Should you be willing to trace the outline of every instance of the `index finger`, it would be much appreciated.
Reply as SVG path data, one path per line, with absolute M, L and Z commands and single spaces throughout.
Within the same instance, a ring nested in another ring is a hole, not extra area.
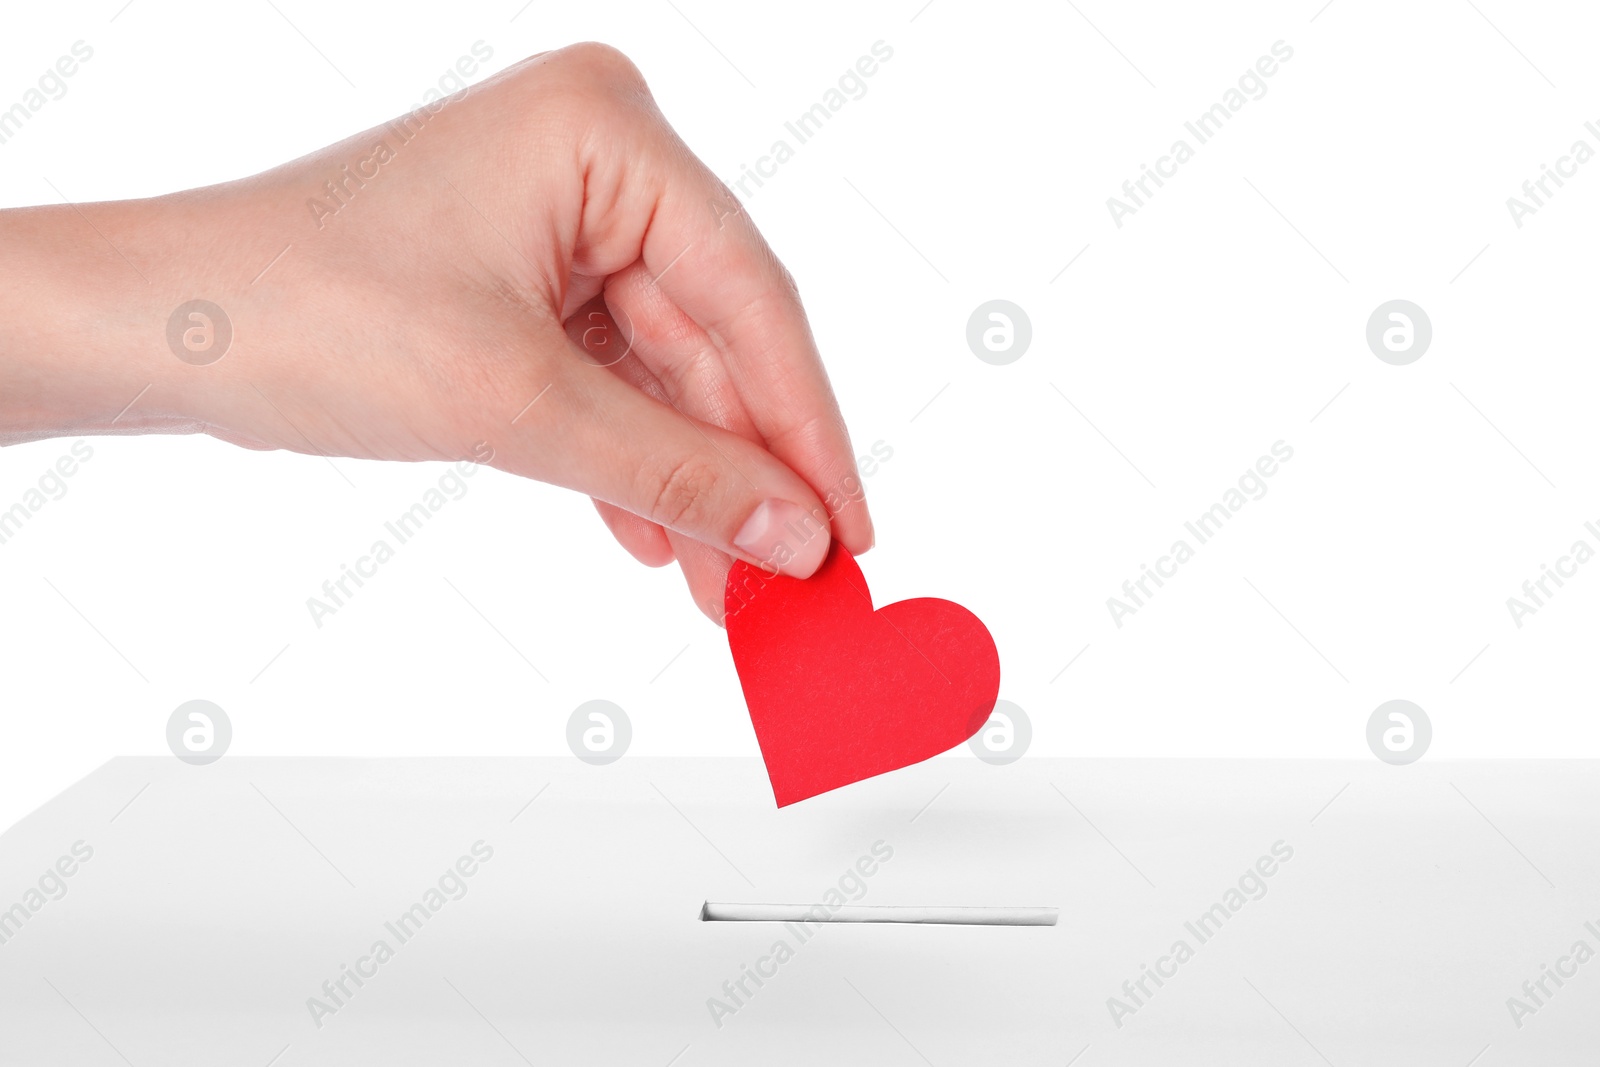
M 734 195 L 689 151 L 662 119 L 649 146 L 661 169 L 639 255 L 657 287 L 706 333 L 719 352 L 754 425 L 770 451 L 804 478 L 828 507 L 834 535 L 855 555 L 865 551 L 873 544 L 873 529 L 850 439 L 793 280 Z

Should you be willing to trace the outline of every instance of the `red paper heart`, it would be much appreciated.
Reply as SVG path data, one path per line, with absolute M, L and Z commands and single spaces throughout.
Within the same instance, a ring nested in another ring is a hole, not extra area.
M 999 687 L 999 658 L 992 637 L 978 617 L 952 601 L 928 598 L 901 601 L 874 611 L 865 578 L 851 554 L 835 543 L 821 568 L 807 581 L 772 575 L 741 561 L 734 562 L 725 591 L 726 627 L 737 670 L 778 807 L 924 760 L 961 744 L 982 728 L 995 705 Z

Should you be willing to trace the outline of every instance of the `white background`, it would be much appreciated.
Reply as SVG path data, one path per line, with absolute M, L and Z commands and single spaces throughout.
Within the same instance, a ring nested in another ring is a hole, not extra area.
M 1518 630 L 1505 601 L 1598 520 L 1592 260 L 1600 162 L 1585 168 L 1519 230 L 1504 202 L 1599 120 L 1593 14 L 1571 6 L 1479 2 L 1183 5 L 932 3 L 753 5 L 728 1 L 364 3 L 111 1 L 11 6 L 0 42 L 0 109 L 13 103 L 78 39 L 95 49 L 68 89 L 0 150 L 0 205 L 87 201 L 154 195 L 256 172 L 407 111 L 476 40 L 495 50 L 485 75 L 531 53 L 592 37 L 627 50 L 687 142 L 730 182 L 881 39 L 895 55 L 747 204 L 798 280 L 860 453 L 882 440 L 894 454 L 867 482 L 879 544 L 862 562 L 879 603 L 926 594 L 959 600 L 985 619 L 1002 650 L 1002 696 L 1028 710 L 1037 755 L 1365 757 L 1364 723 L 1378 702 L 1404 696 L 1428 710 L 1436 732 L 1429 757 L 1600 755 L 1591 688 L 1600 563 L 1586 568 Z M 232 716 L 238 755 L 561 754 L 572 708 L 602 696 L 629 710 L 637 755 L 756 753 L 723 633 L 697 614 L 676 572 L 642 569 L 610 541 L 585 499 L 486 470 L 320 631 L 305 603 L 436 481 L 442 469 L 244 452 L 205 438 L 92 439 L 94 457 L 0 554 L 0 826 L 12 821 L 113 754 L 163 753 L 166 717 L 185 699 L 213 699 Z M 1139 614 L 1115 627 L 1105 603 L 1279 439 L 1295 457 Z M 1105 203 L 1281 39 L 1294 56 L 1145 208 L 1115 227 Z M 1363 338 L 1372 309 L 1394 297 L 1416 301 L 1432 317 L 1433 347 L 1409 367 L 1380 363 Z M 981 363 L 965 345 L 967 315 L 992 297 L 1016 301 L 1032 317 L 1032 348 L 1009 367 Z M 0 509 L 11 506 L 71 444 L 70 438 L 0 451 Z

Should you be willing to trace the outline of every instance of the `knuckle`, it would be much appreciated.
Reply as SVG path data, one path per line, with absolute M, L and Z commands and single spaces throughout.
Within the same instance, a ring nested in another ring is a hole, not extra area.
M 540 128 L 554 137 L 558 143 L 580 145 L 585 153 L 604 149 L 610 156 L 618 154 L 620 146 L 635 146 L 654 135 L 663 120 L 641 72 L 621 50 L 599 42 L 581 42 L 547 54 L 529 71 L 526 97 L 529 113 L 539 117 Z
M 721 475 L 715 465 L 700 457 L 689 457 L 651 470 L 648 494 L 652 500 L 647 517 L 664 527 L 682 529 L 686 525 L 698 525 L 697 521 L 705 516 L 714 497 Z
M 553 63 L 561 66 L 567 76 L 593 89 L 608 90 L 641 91 L 645 89 L 645 79 L 637 67 L 624 52 L 608 44 L 592 41 L 585 41 L 568 46 L 551 55 Z

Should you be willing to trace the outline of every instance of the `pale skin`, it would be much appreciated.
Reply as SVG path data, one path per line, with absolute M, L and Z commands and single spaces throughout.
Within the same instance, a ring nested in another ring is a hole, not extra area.
M 736 200 L 670 129 L 633 64 L 609 46 L 586 43 L 532 57 L 437 108 L 404 144 L 382 127 L 246 180 L 145 200 L 0 211 L 0 444 L 94 433 L 204 433 L 246 448 L 401 461 L 484 459 L 496 468 L 591 495 L 609 531 L 638 560 L 654 567 L 677 561 L 701 610 L 720 623 L 726 571 L 737 558 L 804 579 L 817 569 L 834 539 L 856 555 L 872 547 L 873 530 L 847 432 L 792 280 Z M 225 356 L 205 366 L 178 359 L 168 341 L 168 318 L 194 298 L 222 307 L 234 334 Z M 395 149 L 370 180 L 330 199 L 325 183 L 371 155 L 381 139 Z M 313 197 L 338 211 L 313 213 Z

